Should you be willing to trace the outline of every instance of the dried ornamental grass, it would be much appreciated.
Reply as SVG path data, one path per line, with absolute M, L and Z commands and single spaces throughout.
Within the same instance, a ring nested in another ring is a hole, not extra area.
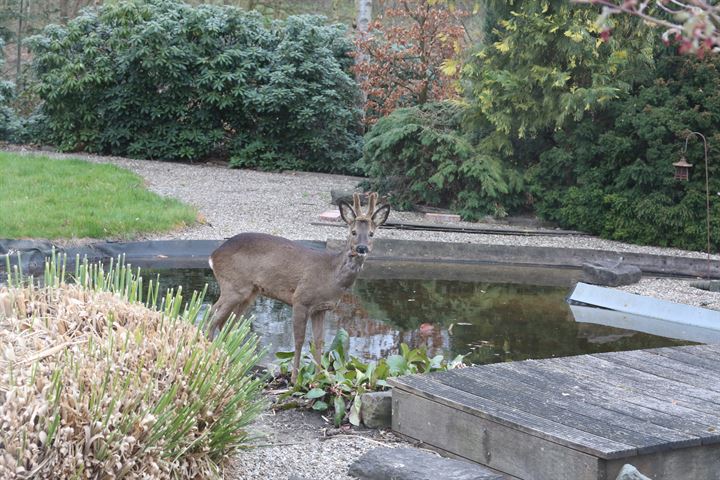
M 142 303 L 142 280 L 120 263 L 105 272 L 102 266 L 84 264 L 75 271 L 76 284 L 63 283 L 64 267 L 54 259 L 48 262 L 42 289 L 23 279 L 15 268 L 7 286 L 0 287 L 0 478 L 100 478 L 218 478 L 222 460 L 248 440 L 247 426 L 263 408 L 261 397 L 262 381 L 251 379 L 247 372 L 261 356 L 247 320 L 225 328 L 214 342 L 209 342 L 195 322 L 202 325 L 207 318 L 199 316 L 202 294 L 195 294 L 183 309 L 181 292 L 158 298 L 157 283 L 148 285 L 146 301 Z

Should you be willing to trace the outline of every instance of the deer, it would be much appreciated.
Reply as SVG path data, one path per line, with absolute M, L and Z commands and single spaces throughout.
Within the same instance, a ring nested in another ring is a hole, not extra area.
M 312 322 L 315 361 L 319 364 L 323 350 L 325 313 L 337 307 L 343 293 L 350 289 L 363 267 L 367 255 L 371 252 L 375 231 L 386 222 L 390 212 L 390 206 L 386 204 L 376 208 L 378 194 L 374 192 L 367 195 L 369 205 L 364 213 L 361 208 L 361 198 L 359 193 L 353 194 L 353 206 L 343 200 L 338 203 L 341 218 L 348 226 L 346 249 L 335 252 L 310 248 L 282 237 L 261 233 L 241 233 L 225 241 L 210 255 L 209 263 L 220 288 L 220 297 L 211 309 L 211 318 L 208 335 L 212 337 L 213 332 L 221 330 L 232 312 L 239 318 L 252 304 L 258 294 L 289 304 L 292 308 L 293 335 L 295 348 L 292 367 L 291 384 L 296 383 L 308 320 Z

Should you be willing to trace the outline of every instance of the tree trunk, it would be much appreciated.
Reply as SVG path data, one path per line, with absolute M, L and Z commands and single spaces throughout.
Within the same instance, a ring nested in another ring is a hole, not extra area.
M 16 86 L 18 92 L 21 88 L 21 72 L 22 52 L 23 30 L 24 1 L 20 0 L 19 5 L 18 20 L 18 24 L 16 38 L 17 45 L 16 72 Z
M 60 23 L 64 25 L 67 24 L 68 19 L 69 15 L 69 6 L 70 0 L 59 0 L 59 7 Z
M 356 27 L 358 31 L 361 35 L 365 35 L 368 31 L 370 23 L 372 19 L 372 0 L 356 0 L 357 14 L 356 23 Z
M 372 17 L 372 0 L 356 0 L 357 15 L 356 20 L 356 28 L 359 36 L 363 38 L 367 35 Z M 356 81 L 361 85 L 361 103 L 362 119 L 361 124 L 365 125 L 365 107 L 367 103 L 367 94 L 362 87 L 365 78 L 363 75 L 357 74 Z M 355 60 L 356 64 L 367 61 L 367 57 L 360 51 L 358 51 Z

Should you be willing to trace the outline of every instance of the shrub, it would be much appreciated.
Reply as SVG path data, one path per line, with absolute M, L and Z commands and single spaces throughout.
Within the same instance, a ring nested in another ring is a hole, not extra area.
M 368 33 L 357 39 L 357 63 L 353 69 L 361 80 L 362 88 L 366 95 L 366 120 L 370 123 L 400 107 L 410 107 L 457 96 L 457 76 L 461 65 L 456 59 L 464 44 L 465 31 L 461 18 L 467 14 L 457 9 L 448 7 L 432 0 L 400 0 L 395 8 L 390 8 L 369 26 Z
M 0 79 L 0 140 L 10 140 L 16 132 L 19 126 L 17 118 L 14 111 L 10 106 L 10 102 L 13 96 L 14 86 L 11 82 Z M 4 41 L 0 37 L 0 71 L 2 71 L 4 63 Z
M 537 209 L 542 216 L 560 222 L 563 226 L 579 229 L 621 241 L 703 250 L 707 249 L 704 160 L 702 141 L 691 137 L 686 157 L 694 166 L 689 183 L 674 180 L 672 163 L 678 161 L 687 134 L 691 131 L 701 131 L 709 141 L 709 158 L 712 249 L 720 248 L 720 209 L 715 192 L 720 191 L 720 168 L 714 160 L 720 152 L 720 57 L 711 56 L 703 60 L 675 55 L 663 48 L 657 55 L 654 81 L 640 87 L 602 111 L 555 135 L 557 146 L 544 153 L 539 164 L 532 171 Z
M 228 150 L 235 165 L 272 169 L 299 168 L 326 171 L 344 171 L 359 155 L 359 137 L 356 131 L 360 116 L 355 104 L 358 91 L 349 73 L 351 59 L 347 56 L 351 46 L 340 26 L 326 26 L 320 17 L 303 16 L 269 24 L 256 12 L 248 13 L 234 7 L 206 5 L 195 7 L 173 0 L 151 0 L 147 2 L 115 2 L 87 10 L 64 26 L 52 25 L 29 41 L 33 56 L 34 89 L 42 100 L 49 139 L 63 150 L 83 150 L 145 158 L 197 160 L 215 151 Z
M 504 200 L 514 189 L 517 179 L 513 173 L 505 170 L 499 162 L 492 157 L 480 154 L 469 137 L 461 132 L 464 115 L 464 107 L 448 102 L 440 102 L 411 108 L 399 109 L 388 116 L 380 119 L 366 135 L 364 156 L 361 167 L 371 179 L 372 187 L 383 193 L 390 194 L 391 202 L 403 208 L 409 208 L 418 203 L 441 207 L 450 207 L 458 212 L 466 219 L 477 219 L 481 214 L 491 213 L 499 216 L 505 214 Z
M 0 478 L 220 478 L 218 464 L 247 440 L 247 426 L 260 411 L 262 382 L 248 377 L 248 370 L 258 360 L 257 341 L 247 321 L 240 322 L 239 328 L 226 328 L 212 344 L 193 322 L 198 320 L 202 296 L 195 294 L 183 309 L 181 291 L 158 298 L 157 283 L 150 282 L 144 302 L 143 282 L 122 265 L 111 265 L 107 274 L 101 265 L 83 265 L 75 270 L 76 284 L 64 283 L 65 266 L 55 262 L 47 263 L 43 287 L 21 282 L 16 272 L 0 291 L 0 342 L 4 346 L 0 358 L 0 417 L 4 421 L 0 437 Z

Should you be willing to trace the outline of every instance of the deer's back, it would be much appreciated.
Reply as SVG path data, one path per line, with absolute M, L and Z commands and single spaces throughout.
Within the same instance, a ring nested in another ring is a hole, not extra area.
M 229 239 L 212 253 L 210 259 L 212 269 L 219 282 L 240 283 L 251 283 L 263 293 L 287 302 L 286 297 L 290 290 L 294 290 L 304 279 L 327 275 L 331 265 L 331 256 L 324 252 L 307 247 L 282 237 L 259 233 L 242 233 Z

